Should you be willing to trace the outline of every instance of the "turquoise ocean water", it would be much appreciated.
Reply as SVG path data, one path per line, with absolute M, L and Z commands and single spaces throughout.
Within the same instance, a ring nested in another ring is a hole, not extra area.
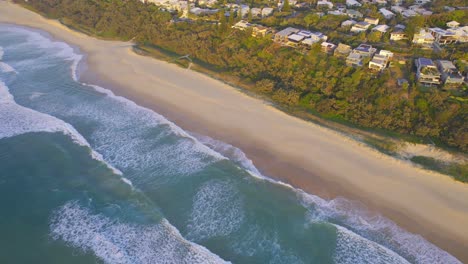
M 46 33 L 7 24 L 0 25 L 0 263 L 314 263 L 460 263 L 457 259 L 415 234 L 408 233 L 389 220 L 361 209 L 345 199 L 325 200 L 262 176 L 241 150 L 205 136 L 189 134 L 157 113 L 142 107 L 103 88 L 79 82 L 78 64 L 85 63 L 78 49 L 52 39 Z

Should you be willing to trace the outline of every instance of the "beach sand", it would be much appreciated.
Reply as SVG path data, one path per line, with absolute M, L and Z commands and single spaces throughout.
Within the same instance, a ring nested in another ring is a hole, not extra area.
M 254 163 L 265 175 L 288 183 L 307 192 L 330 198 L 340 196 L 360 202 L 372 210 L 376 210 L 410 232 L 421 234 L 429 241 L 452 254 L 464 262 L 468 262 L 468 253 L 464 245 L 468 245 L 468 184 L 456 182 L 449 177 L 417 168 L 410 164 L 382 154 L 334 131 L 290 116 L 219 81 L 169 63 L 138 55 L 131 51 L 131 43 L 98 40 L 73 31 L 56 21 L 44 19 L 37 14 L 7 2 L 0 0 L 0 22 L 28 26 L 49 32 L 54 38 L 74 45 L 86 54 L 87 69 L 82 76 L 81 80 L 110 88 L 118 95 L 122 95 L 142 105 L 153 109 L 186 130 L 206 135 L 241 148 Z

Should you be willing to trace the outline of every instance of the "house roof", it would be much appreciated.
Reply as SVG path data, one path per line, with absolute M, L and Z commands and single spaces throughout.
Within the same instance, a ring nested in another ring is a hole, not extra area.
M 323 47 L 331 48 L 335 48 L 336 46 L 335 44 L 328 42 L 322 42 L 321 45 Z
M 371 30 L 383 32 L 384 33 L 388 31 L 389 27 L 390 26 L 384 25 L 379 25 L 375 27 Z
M 299 29 L 294 28 L 290 27 L 287 28 L 282 30 L 276 33 L 276 35 L 278 35 L 282 37 L 287 37 L 292 34 L 299 32 Z
M 446 70 L 449 69 L 457 69 L 454 64 L 450 61 L 446 60 L 439 60 L 438 62 L 442 69 Z
M 291 34 L 293 35 L 289 35 L 288 38 L 290 40 L 294 42 L 298 42 L 302 41 L 305 37 L 301 35 L 297 34 Z
M 419 58 L 417 59 L 420 66 L 434 66 L 434 64 L 432 60 L 427 58 Z
M 461 24 L 456 21 L 451 21 L 445 24 L 449 27 L 457 27 Z
M 365 44 L 361 44 L 354 50 L 362 52 L 371 52 L 372 48 L 373 49 L 372 45 Z

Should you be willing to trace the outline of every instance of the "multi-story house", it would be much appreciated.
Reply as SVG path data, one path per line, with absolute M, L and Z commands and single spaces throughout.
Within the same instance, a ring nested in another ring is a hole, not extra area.
M 414 34 L 413 41 L 414 44 L 426 46 L 432 46 L 435 40 L 434 36 L 429 32 L 423 29 L 421 29 L 419 33 Z
M 444 84 L 448 86 L 455 86 L 463 84 L 464 78 L 455 66 L 451 61 L 443 60 L 438 60 L 437 62 L 438 68 L 441 73 Z
M 364 44 L 360 44 L 358 47 L 353 50 L 353 53 L 356 53 L 361 55 L 364 57 L 372 57 L 375 53 L 377 50 L 377 49 L 372 47 L 372 45 Z
M 429 28 L 429 31 L 434 38 L 435 42 L 440 45 L 443 45 L 455 43 L 457 42 L 457 38 L 455 34 L 455 33 L 439 28 L 435 27 L 437 28 Z
M 416 71 L 417 69 L 416 75 L 418 82 L 424 85 L 428 86 L 432 86 L 441 84 L 441 74 L 432 60 L 427 58 L 419 58 L 415 60 Z
M 339 43 L 335 50 L 334 51 L 334 56 L 341 57 L 345 57 L 349 55 L 352 50 L 351 46 L 345 44 Z

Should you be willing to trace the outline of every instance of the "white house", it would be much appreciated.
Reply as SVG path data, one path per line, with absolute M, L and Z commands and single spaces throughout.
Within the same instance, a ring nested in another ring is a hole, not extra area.
M 451 21 L 446 23 L 447 27 L 452 28 L 458 28 L 459 26 L 461 24 L 456 21 Z
M 433 44 L 435 40 L 434 36 L 429 32 L 423 29 L 421 29 L 419 33 L 414 34 L 413 41 L 414 44 L 423 45 L 429 46 Z
M 363 22 L 359 22 L 352 26 L 352 27 L 349 32 L 358 33 L 362 32 L 367 31 L 370 26 L 370 24 L 366 22 L 362 21 Z
M 333 4 L 333 3 L 326 0 L 321 0 L 317 2 L 317 8 L 321 7 L 325 7 L 329 9 L 332 9 L 334 5 Z
M 455 34 L 455 38 L 456 38 L 458 42 L 465 43 L 467 43 L 468 41 L 468 26 L 463 26 L 465 27 L 454 28 L 450 28 L 446 30 Z
M 346 6 L 351 7 L 358 7 L 362 6 L 362 4 L 355 0 L 346 0 Z
M 345 27 L 352 26 L 358 22 L 354 20 L 345 20 L 347 21 L 343 21 L 341 24 L 341 27 Z
M 275 9 L 268 7 L 266 7 L 262 9 L 262 14 L 261 12 L 262 17 L 267 17 L 272 15 L 274 10 Z
M 390 27 L 386 25 L 378 25 L 371 30 L 373 31 L 378 31 L 382 33 L 386 33 Z
M 379 19 L 377 18 L 373 18 L 367 17 L 363 20 L 366 22 L 372 25 L 378 25 L 379 21 Z
M 260 17 L 262 12 L 261 8 L 251 8 L 250 10 L 252 17 Z
M 390 19 L 394 17 L 395 15 L 395 14 L 385 8 L 380 8 L 379 10 L 382 15 L 387 19 Z

